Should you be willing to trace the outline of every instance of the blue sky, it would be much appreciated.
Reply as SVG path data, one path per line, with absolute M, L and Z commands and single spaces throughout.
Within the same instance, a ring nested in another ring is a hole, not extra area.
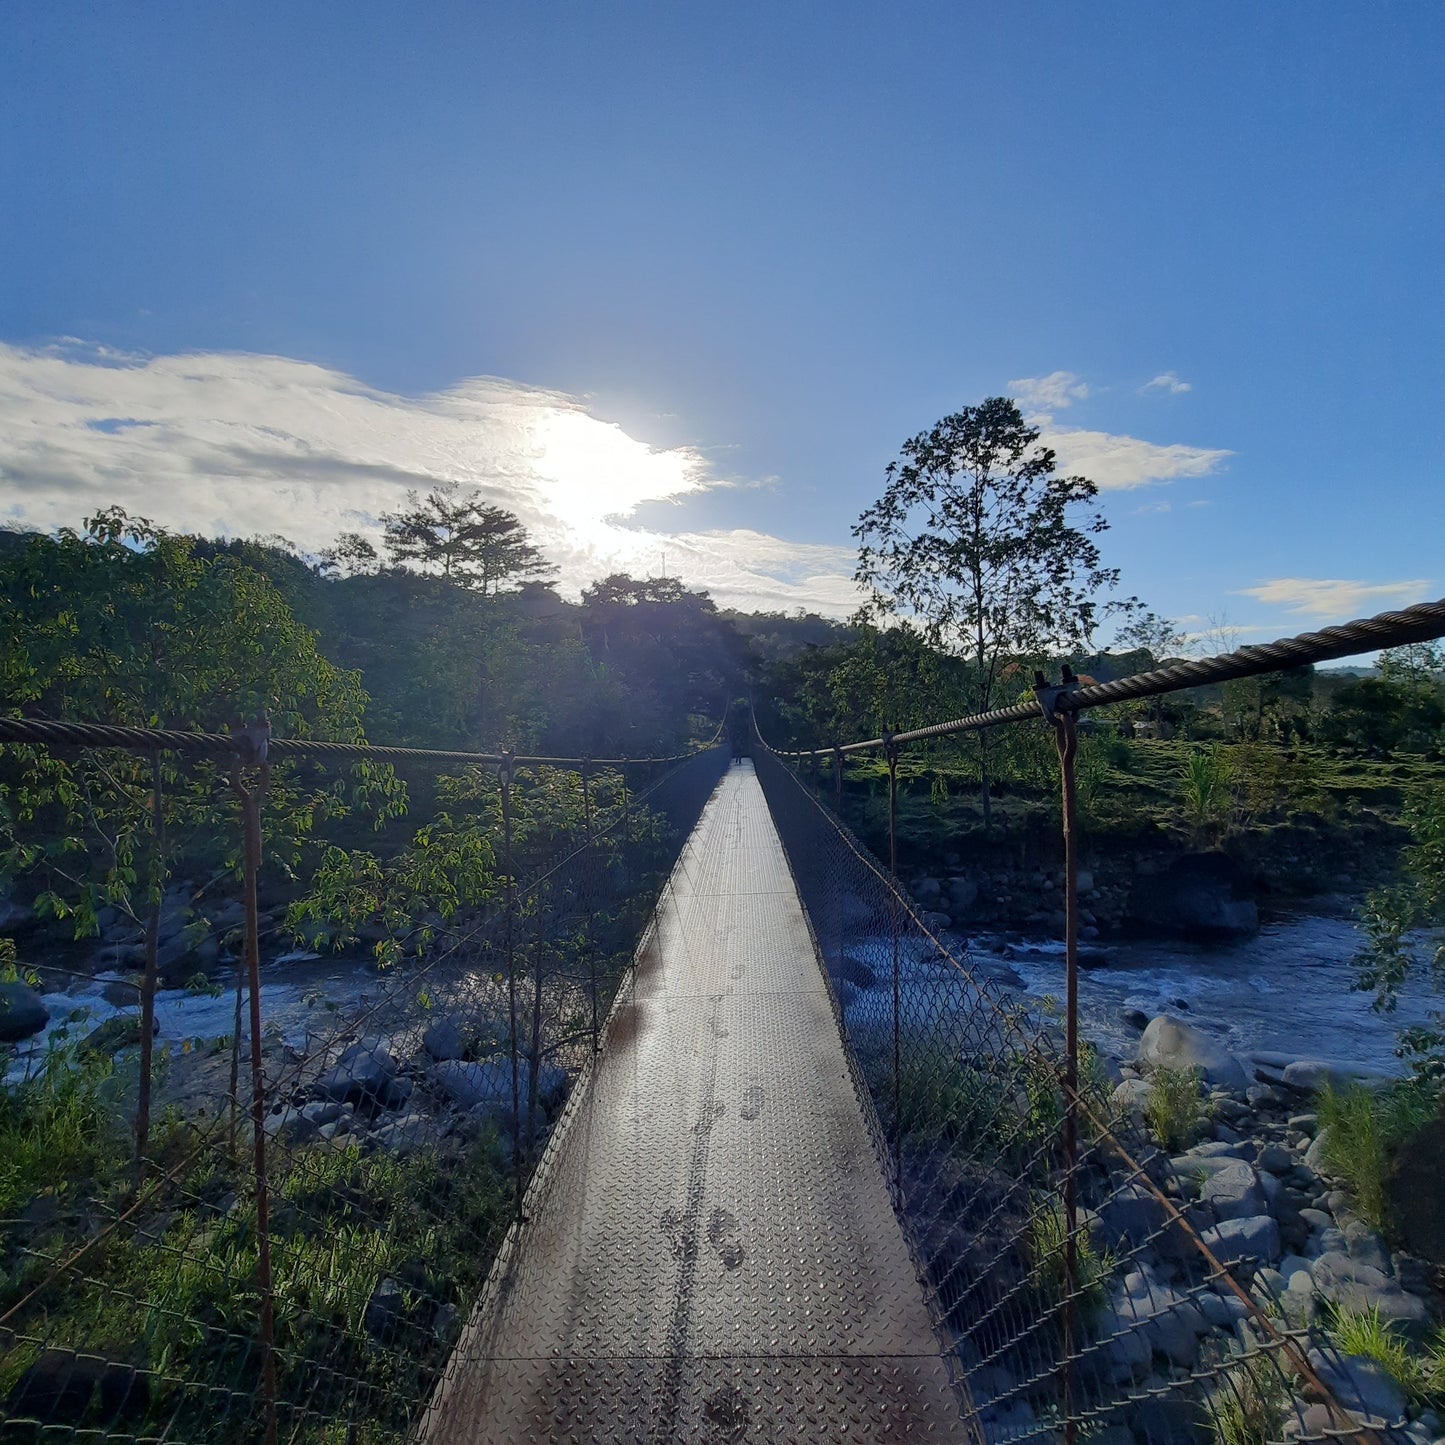
M 1125 588 L 1176 618 L 1227 614 L 1252 635 L 1275 634 L 1445 592 L 1442 383 L 1445 379 L 1445 11 L 1434 5 L 848 4 L 78 4 L 31 0 L 0 12 L 0 344 L 0 517 L 51 524 L 112 498 L 174 524 L 289 533 L 311 547 L 342 526 L 368 528 L 408 485 L 451 474 L 511 503 L 561 559 L 569 586 L 612 564 L 673 571 L 746 605 L 847 607 L 849 529 L 903 439 L 959 405 L 1005 390 L 1021 396 L 1070 463 L 1100 479 Z

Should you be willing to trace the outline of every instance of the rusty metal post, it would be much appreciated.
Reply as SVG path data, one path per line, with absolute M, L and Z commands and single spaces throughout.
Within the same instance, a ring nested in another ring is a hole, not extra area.
M 901 1104 L 901 992 L 900 957 L 901 908 L 898 896 L 897 851 L 897 784 L 898 750 L 892 739 L 894 734 L 890 730 L 884 734 L 884 748 L 888 771 L 889 787 L 888 827 L 889 833 L 889 865 L 893 888 L 889 898 L 892 930 L 892 1087 L 893 1091 L 892 1144 L 894 1171 L 894 1185 L 897 1201 L 901 1205 L 903 1197 L 901 1146 L 902 1129 Z
M 591 1042 L 594 1055 L 599 1051 L 599 1005 L 595 932 L 593 879 L 597 861 L 595 856 L 590 778 L 590 760 L 584 759 L 582 765 L 582 780 L 587 861 L 583 876 L 586 893 L 586 935 L 589 963 L 589 980 L 591 1019 Z
M 1074 1445 L 1077 1431 L 1072 1409 L 1074 1344 L 1076 1332 L 1077 1257 L 1077 1213 L 1076 1180 L 1078 1141 L 1078 885 L 1076 762 L 1078 742 L 1076 713 L 1069 706 L 1058 707 L 1059 699 L 1079 686 L 1067 668 L 1061 688 L 1036 687 L 1035 692 L 1054 733 L 1059 762 L 1064 850 L 1066 935 L 1065 1090 L 1063 1132 L 1064 1202 L 1064 1277 L 1062 1385 L 1065 1445 Z
M 137 1106 L 135 1126 L 135 1176 L 137 1187 L 143 1182 L 148 1148 L 151 1115 L 155 996 L 157 988 L 159 932 L 166 879 L 164 852 L 163 781 L 161 754 L 158 749 L 152 756 L 153 771 L 152 786 L 152 897 L 147 919 L 144 944 L 144 968 L 141 992 L 141 1033 Z
M 837 952 L 836 977 L 840 982 L 843 978 L 845 939 L 845 927 L 844 884 L 839 876 L 835 890 L 835 924 L 837 936 Z M 841 825 L 842 817 L 842 774 L 843 756 L 840 748 L 836 743 L 832 749 L 835 816 Z M 840 1030 L 846 1042 L 847 1034 L 847 1023 L 846 1012 L 840 1004 L 838 1012 Z M 838 995 L 841 1001 L 841 988 Z
M 621 783 L 623 818 L 622 836 L 623 846 L 623 861 L 624 883 L 626 878 L 627 860 L 627 846 L 630 840 L 630 823 L 628 781 L 627 772 L 628 760 L 625 752 L 622 757 L 619 772 Z
M 503 830 L 503 864 L 506 880 L 504 900 L 504 936 L 509 1002 L 509 1044 L 511 1073 L 514 1193 L 514 1217 L 521 1222 L 523 1197 L 522 1180 L 519 1051 L 514 931 L 515 927 L 516 892 L 512 847 L 513 837 L 511 798 L 513 759 L 511 752 L 506 751 L 499 768 Z
M 262 848 L 260 806 L 268 778 L 263 743 L 252 755 L 260 764 L 259 780 L 249 789 L 242 783 L 240 762 L 233 767 L 230 782 L 240 801 L 243 822 L 244 858 L 245 958 L 248 976 L 251 1047 L 253 1154 L 257 1241 L 257 1280 L 261 1301 L 261 1391 L 265 1412 L 263 1445 L 276 1445 L 276 1381 L 274 1347 L 274 1295 L 269 1232 L 269 1194 L 266 1163 L 265 1088 L 261 1033 L 262 1021 L 260 997 L 258 879 Z

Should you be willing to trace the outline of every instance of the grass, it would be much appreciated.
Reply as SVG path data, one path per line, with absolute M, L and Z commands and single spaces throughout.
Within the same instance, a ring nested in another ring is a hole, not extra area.
M 1245 1364 L 1226 1372 L 1208 1400 L 1208 1413 L 1218 1445 L 1264 1445 L 1280 1439 L 1288 1416 L 1288 1393 L 1281 1379 L 1268 1365 Z
M 1445 1330 L 1437 1330 L 1426 1348 L 1413 1347 L 1395 1324 L 1381 1317 L 1377 1305 L 1361 1312 L 1333 1305 L 1327 1330 L 1332 1340 L 1342 1353 L 1373 1359 L 1403 1389 L 1410 1400 L 1418 1404 L 1437 1402 L 1445 1395 Z
M 1229 785 L 1231 773 L 1229 756 L 1223 747 L 1217 744 L 1207 749 L 1191 749 L 1186 755 L 1180 783 L 1180 791 L 1185 817 L 1192 835 L 1197 843 L 1203 843 L 1214 830 L 1223 827 L 1231 809 L 1232 801 Z
M 1034 1211 L 1028 1223 L 1026 1249 L 1040 1289 L 1050 1303 L 1062 1301 L 1066 1292 L 1066 1257 L 1067 1231 L 1064 1210 L 1055 1202 L 1045 1202 Z M 1116 1261 L 1109 1251 L 1095 1252 L 1087 1229 L 1080 1228 L 1075 1230 L 1075 1287 L 1082 1316 L 1087 1322 L 1095 1319 L 1104 1306 L 1108 1281 L 1115 1269 Z
M 14 1218 L 36 1195 L 67 1192 L 78 1182 L 112 1171 L 126 1155 L 128 1148 L 126 1122 L 114 1106 L 118 1095 L 112 1060 L 54 1045 L 47 1053 L 40 1069 L 10 1089 L 0 1089 L 0 1219 Z
M 1148 1077 L 1151 1089 L 1143 1109 L 1146 1122 L 1161 1145 L 1171 1153 L 1179 1153 L 1191 1144 L 1208 1114 L 1201 1086 L 1201 1077 L 1198 1069 L 1174 1069 L 1160 1067 Z
M 367 1420 L 366 1442 L 399 1442 L 443 1363 L 510 1218 L 510 1177 L 493 1133 L 463 1150 L 422 1150 L 406 1158 L 321 1143 L 275 1154 L 270 1174 L 278 1400 L 282 1437 L 312 1443 L 334 1438 L 324 1420 L 350 1414 Z M 158 1166 L 185 1165 L 178 1178 L 86 1257 L 81 1268 L 48 1285 L 16 1321 L 28 1342 L 5 1352 L 0 1363 L 1 1400 L 47 1344 L 100 1356 L 149 1373 L 149 1397 L 126 1427 L 138 1434 L 203 1442 L 259 1439 L 260 1419 L 254 1408 L 260 1298 L 256 1283 L 258 1240 L 247 1150 L 233 1160 L 221 1140 L 203 1148 L 193 1127 L 172 1119 L 157 1130 Z M 132 1163 L 123 1082 L 109 1060 L 86 1059 L 73 1048 L 55 1048 L 35 1077 L 0 1095 L 0 1309 L 8 1310 L 47 1278 L 48 1260 L 67 1254 L 130 1197 Z M 382 1280 L 396 1281 L 401 1293 L 390 1329 L 380 1330 L 366 1312 Z M 81 1428 L 105 1425 L 95 1401 Z M 30 1223 L 21 1223 L 33 1203 L 44 1203 Z
M 1392 1150 L 1435 1116 L 1438 1103 L 1429 1091 L 1409 1082 L 1373 1091 L 1355 1083 L 1339 1090 L 1326 1086 L 1319 1095 L 1318 1109 L 1320 1128 L 1329 1130 L 1322 1148 L 1325 1170 L 1342 1182 L 1361 1218 L 1387 1234 L 1390 1226 L 1387 1186 Z

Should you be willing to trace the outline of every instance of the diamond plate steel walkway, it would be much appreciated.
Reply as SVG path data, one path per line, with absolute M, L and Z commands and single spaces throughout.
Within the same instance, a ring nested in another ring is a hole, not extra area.
M 742 762 L 721 781 L 677 863 L 629 992 L 614 1009 L 597 1069 L 574 1093 L 528 1194 L 525 1225 L 514 1231 L 421 1424 L 427 1445 L 481 1445 L 517 1441 L 885 1442 L 970 1439 L 859 1108 L 814 948 L 778 837 L 750 762 Z

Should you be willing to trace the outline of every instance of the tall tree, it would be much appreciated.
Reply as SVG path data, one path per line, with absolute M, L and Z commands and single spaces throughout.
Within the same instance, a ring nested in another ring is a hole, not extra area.
M 1167 657 L 1178 656 L 1188 639 L 1171 619 L 1159 616 L 1150 609 L 1134 616 L 1117 634 L 1117 643 L 1127 649 L 1143 649 L 1149 653 L 1154 666 L 1161 666 Z M 1163 712 L 1164 703 L 1163 694 L 1153 698 L 1152 708 L 1156 736 L 1162 736 Z
M 251 718 L 264 708 L 282 735 L 360 740 L 365 697 L 358 678 L 324 659 L 315 634 L 297 621 L 280 592 L 265 576 L 222 549 L 209 549 L 112 508 L 86 520 L 85 530 L 30 537 L 23 551 L 0 563 L 0 711 L 73 720 L 216 731 L 231 717 Z M 24 874 L 35 888 L 37 913 L 71 921 L 77 938 L 98 934 L 102 909 L 116 911 L 144 935 L 141 1052 L 136 1155 L 144 1160 L 149 1122 L 151 1028 L 158 967 L 158 932 L 172 858 L 183 853 L 216 883 L 240 869 L 224 766 L 210 759 L 6 745 L 0 776 L 0 880 Z M 373 767 L 325 782 L 302 779 L 293 764 L 272 768 L 264 833 L 267 864 L 290 871 L 310 846 L 317 821 L 398 793 Z
M 430 491 L 424 499 L 414 491 L 408 493 L 406 508 L 396 513 L 383 515 L 385 545 L 395 564 L 419 563 L 424 570 L 439 570 L 443 577 L 479 591 L 485 596 L 495 595 L 513 580 L 549 576 L 555 571 L 532 542 L 523 524 L 513 513 L 481 501 L 478 489 L 463 491 L 456 483 L 444 483 Z
M 870 589 L 878 612 L 914 618 L 931 644 L 968 659 L 973 705 L 980 710 L 994 707 L 1005 660 L 1085 644 L 1106 605 L 1097 599 L 1118 584 L 1118 570 L 1104 567 L 1095 539 L 1108 525 L 1093 505 L 1098 487 L 1085 477 L 1057 475 L 1055 452 L 1039 443 L 1039 430 L 1026 424 L 1014 400 L 995 396 L 949 416 L 904 443 L 899 460 L 888 465 L 884 495 L 863 513 L 853 532 L 861 544 L 855 579 Z M 987 732 L 979 731 L 983 824 L 991 824 Z

